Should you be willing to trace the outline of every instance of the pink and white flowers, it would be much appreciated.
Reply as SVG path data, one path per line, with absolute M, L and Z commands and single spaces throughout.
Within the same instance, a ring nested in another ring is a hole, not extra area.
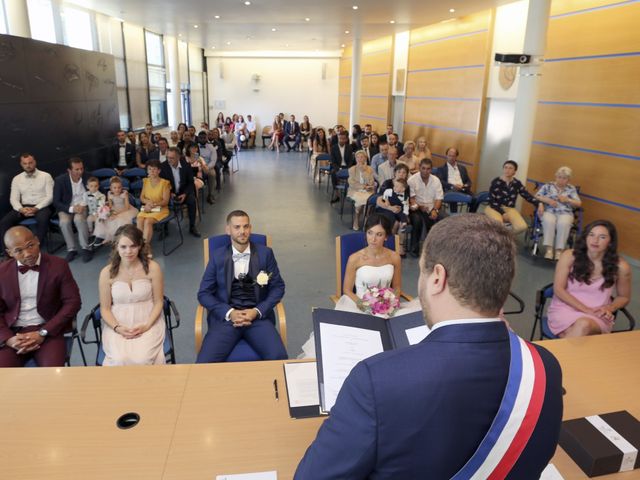
M 391 287 L 370 286 L 365 292 L 358 304 L 359 307 L 363 312 L 374 315 L 387 318 L 392 317 L 400 307 L 400 301 L 395 291 Z

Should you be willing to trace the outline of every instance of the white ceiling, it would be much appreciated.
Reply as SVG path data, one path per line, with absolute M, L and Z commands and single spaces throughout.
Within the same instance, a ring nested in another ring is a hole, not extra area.
M 324 51 L 340 49 L 342 44 L 350 44 L 355 31 L 359 29 L 364 40 L 370 40 L 387 35 L 473 13 L 505 3 L 510 0 L 270 0 L 251 0 L 251 5 L 245 6 L 245 0 L 156 0 L 152 2 L 136 0 L 69 0 L 73 3 L 144 27 L 154 32 L 169 35 L 180 35 L 180 39 L 190 42 L 205 48 L 208 55 L 220 52 L 260 50 Z M 456 13 L 448 12 L 453 7 Z

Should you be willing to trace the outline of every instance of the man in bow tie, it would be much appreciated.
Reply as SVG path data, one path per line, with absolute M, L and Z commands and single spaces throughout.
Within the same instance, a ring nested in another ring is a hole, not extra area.
M 66 358 L 66 348 L 64 334 L 72 328 L 72 323 L 81 306 L 81 302 L 79 290 L 66 261 L 55 256 L 41 253 L 39 241 L 28 228 L 17 226 L 8 230 L 4 236 L 5 249 L 12 260 L 0 264 L 0 367 L 20 367 L 33 357 L 38 366 L 63 366 Z
M 284 295 L 285 286 L 272 250 L 266 246 L 250 242 L 251 226 L 248 214 L 240 209 L 229 213 L 226 222 L 226 232 L 229 236 L 231 244 L 214 250 L 204 274 L 198 294 L 199 303 L 208 310 L 208 330 L 197 358 L 197 363 L 224 362 L 238 342 L 243 338 L 263 360 L 287 359 L 287 352 L 275 328 L 274 308 Z

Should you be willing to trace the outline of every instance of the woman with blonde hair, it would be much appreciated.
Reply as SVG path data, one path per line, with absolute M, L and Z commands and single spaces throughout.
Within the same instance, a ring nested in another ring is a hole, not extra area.
M 349 186 L 347 196 L 352 199 L 354 203 L 355 211 L 353 222 L 353 230 L 359 230 L 360 219 L 369 198 L 373 193 L 375 189 L 374 171 L 371 167 L 367 165 L 367 157 L 364 151 L 360 150 L 355 153 L 356 163 L 348 170 L 349 174 L 348 184 Z
M 426 158 L 432 161 L 432 155 L 430 150 L 428 146 L 426 138 L 423 136 L 421 136 L 416 139 L 416 149 L 414 155 L 418 164 L 422 159 Z
M 284 126 L 281 120 L 279 115 L 276 115 L 272 124 L 271 133 L 272 137 L 271 142 L 267 148 L 272 151 L 275 148 L 278 153 L 279 151 L 279 147 L 284 137 Z
M 398 159 L 398 163 L 399 162 L 405 163 L 409 168 L 410 174 L 414 174 L 418 172 L 419 166 L 419 162 L 414 154 L 416 145 L 414 141 L 408 140 L 404 145 L 404 154 Z
M 555 244 L 555 259 L 558 259 L 565 248 L 574 219 L 573 209 L 581 206 L 581 201 L 575 187 L 569 183 L 572 173 L 570 167 L 562 166 L 555 172 L 555 181 L 547 183 L 536 193 L 535 198 L 540 201 L 538 208 L 538 213 L 543 226 L 543 244 L 545 248 L 545 259 L 554 259 L 554 242 Z

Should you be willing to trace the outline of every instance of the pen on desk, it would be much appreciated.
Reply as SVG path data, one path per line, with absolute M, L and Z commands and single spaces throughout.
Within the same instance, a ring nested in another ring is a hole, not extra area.
M 276 400 L 279 400 L 279 393 L 278 388 L 277 379 L 274 379 L 273 386 L 274 384 L 275 396 Z

